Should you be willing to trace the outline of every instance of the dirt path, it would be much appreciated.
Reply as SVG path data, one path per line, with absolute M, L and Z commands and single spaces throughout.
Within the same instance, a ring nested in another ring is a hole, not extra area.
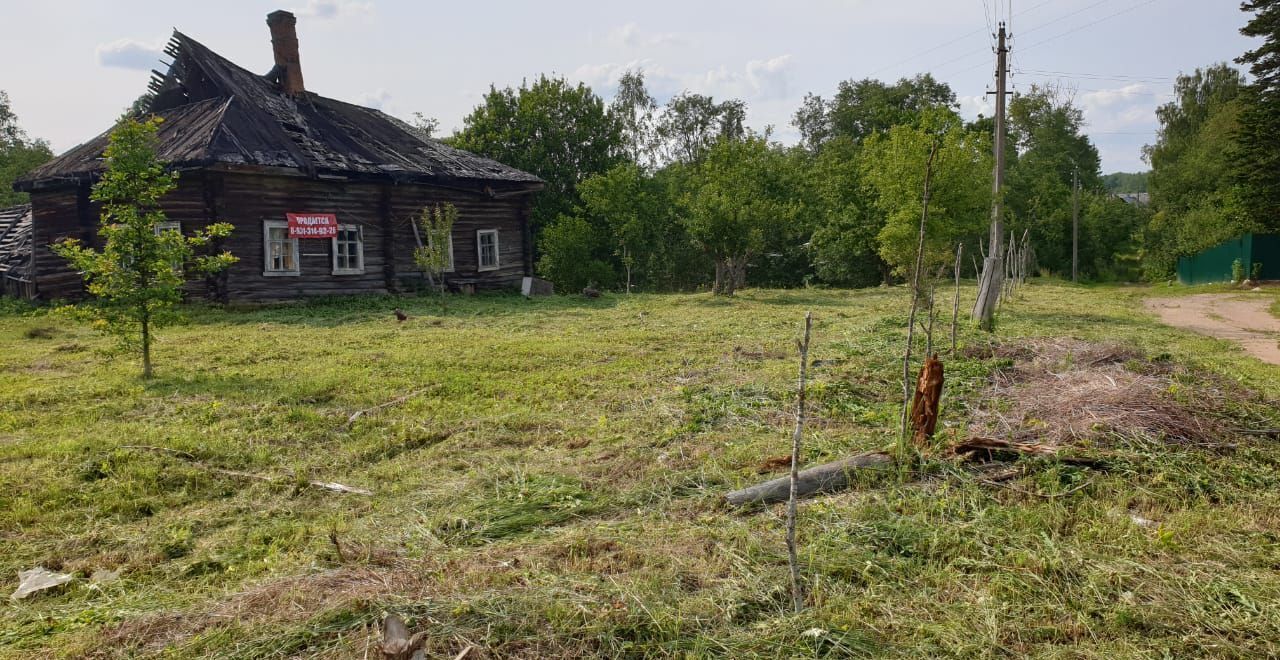
M 1148 299 L 1144 301 L 1146 307 L 1160 316 L 1165 324 L 1232 341 L 1242 346 L 1246 352 L 1268 363 L 1280 365 L 1280 321 L 1267 310 L 1274 300 L 1268 296 L 1241 294 L 1199 294 L 1185 297 Z

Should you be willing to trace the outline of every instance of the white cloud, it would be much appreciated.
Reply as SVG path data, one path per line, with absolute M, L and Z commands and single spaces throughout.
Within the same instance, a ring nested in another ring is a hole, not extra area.
M 148 43 L 130 39 L 122 39 L 108 43 L 99 45 L 95 50 L 96 58 L 101 66 L 147 71 L 161 66 L 160 61 L 163 50 L 163 40 L 153 43 Z
M 388 91 L 382 88 L 378 88 L 371 92 L 362 93 L 356 100 L 357 105 L 387 111 L 386 107 L 392 96 Z
M 342 17 L 370 13 L 373 8 L 373 2 L 369 0 L 364 1 L 354 0 L 308 0 L 304 6 L 292 9 L 295 15 L 323 19 L 334 19 Z
M 767 60 L 754 60 L 747 63 L 747 78 L 757 91 L 756 96 L 764 98 L 778 98 L 785 97 L 788 92 L 788 82 L 787 78 L 792 59 L 790 53 Z
M 661 102 L 678 93 L 685 91 L 709 95 L 721 100 L 735 98 L 753 102 L 772 101 L 787 98 L 793 58 L 789 53 L 767 59 L 750 60 L 740 68 L 730 68 L 724 65 L 705 71 L 673 71 L 648 59 L 582 65 L 570 74 L 571 80 L 584 82 L 606 98 L 614 93 L 619 77 L 628 70 L 643 71 L 649 92 Z
M 657 47 L 666 47 L 686 44 L 686 39 L 675 33 L 645 33 L 636 23 L 627 23 L 609 32 L 606 38 L 606 42 L 612 45 L 630 48 Z
M 961 95 L 957 97 L 958 102 L 960 107 L 959 111 L 961 116 L 969 120 L 976 119 L 978 115 L 989 117 L 994 114 L 994 108 L 992 103 L 992 99 L 989 95 L 984 94 L 980 95 Z

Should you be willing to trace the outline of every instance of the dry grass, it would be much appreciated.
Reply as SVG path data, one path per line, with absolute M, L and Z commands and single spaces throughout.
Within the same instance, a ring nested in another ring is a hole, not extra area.
M 983 397 L 984 402 L 971 419 L 970 432 L 976 435 L 1055 446 L 1088 443 L 1106 444 L 1109 440 L 1141 438 L 1204 446 L 1218 445 L 1226 434 L 1220 419 L 1226 412 L 1211 405 L 1225 398 L 1225 394 L 1200 382 L 1196 396 L 1199 406 L 1176 400 L 1178 369 L 1169 363 L 1155 363 L 1142 359 L 1136 350 L 1108 343 L 1094 343 L 1066 337 L 1025 341 L 995 350 L 993 355 L 1013 361 L 1011 365 L 995 370 Z

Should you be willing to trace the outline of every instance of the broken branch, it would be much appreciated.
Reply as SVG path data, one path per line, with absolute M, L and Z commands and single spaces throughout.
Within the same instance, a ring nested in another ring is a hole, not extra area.
M 271 476 L 221 468 L 204 463 L 195 459 L 193 455 L 183 451 L 162 447 L 131 445 L 122 445 L 120 449 L 132 449 L 157 452 L 180 458 L 195 467 L 216 474 L 260 481 L 271 483 L 281 480 Z M 366 489 L 349 486 L 335 482 L 307 481 L 307 485 L 329 491 L 372 496 L 373 492 Z
M 401 404 L 410 399 L 420 395 L 432 388 L 428 387 L 417 390 L 378 405 L 365 409 L 357 411 L 348 417 L 347 421 L 344 427 L 348 428 L 356 421 L 363 416 L 379 411 L 383 409 Z

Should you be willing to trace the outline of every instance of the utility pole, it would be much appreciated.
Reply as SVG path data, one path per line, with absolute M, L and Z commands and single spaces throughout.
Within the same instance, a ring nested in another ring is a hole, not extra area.
M 1079 217 L 1079 198 L 1080 186 L 1077 166 L 1073 170 L 1073 225 L 1072 248 L 1072 283 L 1078 282 L 1078 239 Z
M 994 151 L 993 203 L 988 253 L 983 264 L 983 269 L 973 315 L 978 319 L 980 328 L 987 331 L 994 331 L 994 315 L 1003 285 L 1004 268 L 1003 259 L 1003 200 L 1005 157 L 1005 130 L 1007 61 L 1008 48 L 1005 23 L 1001 22 L 999 26 L 997 54 Z

